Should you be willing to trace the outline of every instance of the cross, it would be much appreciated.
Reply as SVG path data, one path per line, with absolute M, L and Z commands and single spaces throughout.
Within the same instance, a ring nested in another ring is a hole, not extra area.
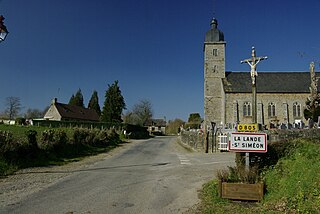
M 255 85 L 255 78 L 258 74 L 257 75 L 256 67 L 259 62 L 268 58 L 267 56 L 263 57 L 256 57 L 256 54 L 255 49 L 256 48 L 252 47 L 252 58 L 250 59 L 246 59 L 242 61 L 241 60 L 241 64 L 243 63 L 247 63 L 251 68 L 251 74 L 252 84 Z

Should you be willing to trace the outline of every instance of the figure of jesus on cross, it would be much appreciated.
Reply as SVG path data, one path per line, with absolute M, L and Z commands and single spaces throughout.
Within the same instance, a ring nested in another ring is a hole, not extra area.
M 255 49 L 256 48 L 252 47 L 252 58 L 250 59 L 246 59 L 240 62 L 243 63 L 247 63 L 251 68 L 251 74 L 252 84 L 255 85 L 255 81 L 257 74 L 258 76 L 256 69 L 257 64 L 261 61 L 267 59 L 266 55 L 265 57 L 256 57 L 256 54 Z

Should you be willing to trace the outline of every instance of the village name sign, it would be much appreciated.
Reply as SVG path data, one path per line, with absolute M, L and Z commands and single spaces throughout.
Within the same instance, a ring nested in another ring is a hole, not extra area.
M 267 152 L 267 135 L 264 133 L 253 133 L 238 132 L 234 133 L 231 133 L 231 138 L 229 142 L 229 151 L 240 152 L 258 152 L 263 153 Z

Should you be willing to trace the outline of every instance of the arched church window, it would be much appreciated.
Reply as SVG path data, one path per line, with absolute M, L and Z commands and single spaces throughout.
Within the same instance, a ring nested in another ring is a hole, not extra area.
M 275 117 L 276 115 L 276 108 L 275 103 L 272 103 L 272 102 L 268 104 L 268 117 Z
M 251 116 L 251 103 L 249 102 L 245 102 L 243 106 L 243 116 Z
M 296 103 L 293 103 L 293 117 L 297 118 L 301 117 L 301 104 L 298 103 L 298 102 L 294 102 Z

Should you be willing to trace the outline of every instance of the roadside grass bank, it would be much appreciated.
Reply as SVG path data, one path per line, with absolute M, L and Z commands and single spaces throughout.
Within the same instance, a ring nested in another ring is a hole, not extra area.
M 205 184 L 199 195 L 202 202 L 198 205 L 196 213 L 284 213 L 320 213 L 320 162 L 320 140 L 297 139 L 286 142 L 287 149 L 283 156 L 274 165 L 266 166 L 260 171 L 260 175 L 266 186 L 266 193 L 262 202 L 249 202 L 233 201 L 220 198 L 218 192 L 218 180 L 213 180 Z
M 10 126 L 1 124 L 0 127 L 0 177 L 12 174 L 16 171 L 23 168 L 56 165 L 61 165 L 81 160 L 88 156 L 94 155 L 108 151 L 124 143 L 123 136 L 121 136 L 113 129 L 106 130 L 77 128 L 52 128 L 29 126 Z

